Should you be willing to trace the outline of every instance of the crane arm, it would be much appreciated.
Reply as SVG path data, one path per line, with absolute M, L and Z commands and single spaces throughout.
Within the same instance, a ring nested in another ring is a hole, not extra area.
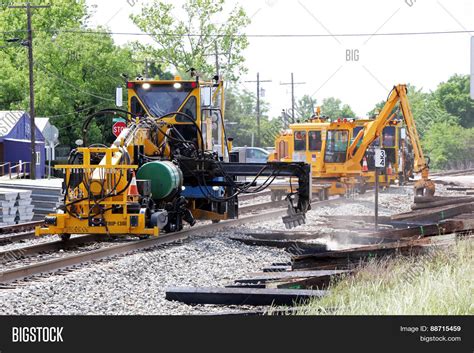
M 427 161 L 426 161 L 422 151 L 421 144 L 412 113 L 408 102 L 407 91 L 406 86 L 399 85 L 393 88 L 396 90 L 400 100 L 400 104 L 408 134 L 413 147 L 414 155 L 415 158 L 414 163 L 414 172 L 421 172 L 428 171 L 429 167 Z
M 415 160 L 414 167 L 414 171 L 421 174 L 421 179 L 415 183 L 415 191 L 417 196 L 432 196 L 435 191 L 435 185 L 429 178 L 429 166 L 425 158 L 422 150 L 420 141 L 413 115 L 410 108 L 407 93 L 407 89 L 406 85 L 399 84 L 393 88 L 386 103 L 376 119 L 372 122 L 368 123 L 364 131 L 363 138 L 360 131 L 350 148 L 351 153 L 355 148 L 355 144 L 362 138 L 360 146 L 351 158 L 351 162 L 360 163 L 365 154 L 368 147 L 382 132 L 387 125 L 396 115 L 391 113 L 399 102 L 409 138 L 413 147 Z
M 396 106 L 399 100 L 399 97 L 396 89 L 393 89 L 386 103 L 376 119 L 373 122 L 369 122 L 364 130 L 360 131 L 356 138 L 353 142 L 351 146 L 351 151 L 354 150 L 356 145 L 362 137 L 362 142 L 357 150 L 351 158 L 352 162 L 359 163 L 361 162 L 368 148 L 376 138 L 378 138 L 386 126 L 395 116 L 392 112 Z

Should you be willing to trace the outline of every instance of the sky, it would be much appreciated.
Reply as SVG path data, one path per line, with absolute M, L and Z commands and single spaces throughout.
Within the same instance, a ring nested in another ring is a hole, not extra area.
M 227 0 L 227 7 L 239 5 L 245 9 L 252 22 L 243 32 L 250 35 L 272 34 L 323 34 L 327 37 L 249 38 L 250 46 L 245 50 L 247 73 L 240 79 L 239 86 L 256 92 L 256 84 L 244 82 L 255 79 L 258 71 L 261 79 L 273 81 L 261 84 L 265 91 L 264 100 L 270 104 L 270 114 L 277 117 L 283 109 L 291 108 L 291 86 L 279 84 L 289 82 L 293 72 L 295 82 L 302 82 L 294 87 L 296 100 L 306 94 L 313 96 L 320 105 L 324 98 L 335 97 L 350 105 L 359 118 L 365 117 L 375 104 L 385 99 L 393 86 L 399 83 L 409 83 L 426 91 L 434 90 L 440 82 L 446 81 L 453 74 L 470 74 L 470 39 L 474 34 L 474 1 L 469 0 L 300 0 Z M 90 21 L 91 26 L 106 25 L 113 32 L 141 32 L 128 17 L 132 13 L 139 13 L 141 7 L 148 0 L 87 0 L 88 5 L 96 5 L 95 12 Z M 467 31 L 472 33 L 402 36 L 371 36 L 375 33 Z M 119 45 L 137 39 L 149 43 L 150 39 L 145 36 L 116 35 L 114 39 Z M 358 37 L 337 37 L 343 33 L 365 33 L 370 35 Z M 179 9 L 185 0 L 173 0 L 173 4 Z

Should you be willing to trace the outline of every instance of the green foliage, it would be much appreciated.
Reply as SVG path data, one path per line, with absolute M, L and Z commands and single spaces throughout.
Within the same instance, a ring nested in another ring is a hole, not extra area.
M 433 124 L 445 122 L 449 124 L 456 124 L 459 120 L 456 116 L 450 115 L 441 105 L 432 93 L 427 93 L 411 85 L 407 85 L 408 91 L 407 95 L 408 97 L 411 110 L 416 123 L 418 134 L 422 140 L 425 134 Z M 369 117 L 374 118 L 378 115 L 385 105 L 386 101 L 380 101 L 368 114 Z M 402 113 L 397 106 L 392 113 L 396 111 L 398 119 L 403 119 Z
M 52 118 L 52 122 L 60 129 L 61 142 L 70 145 L 81 135 L 81 127 L 83 117 L 103 107 L 114 107 L 115 100 L 114 96 L 115 88 L 125 82 L 121 74 L 131 75 L 137 71 L 136 64 L 132 64 L 132 56 L 129 50 L 115 46 L 113 40 L 110 36 L 82 35 L 80 41 L 77 40 L 77 35 L 72 33 L 61 33 L 53 41 L 49 41 L 48 45 L 39 45 L 36 51 L 38 55 L 36 62 L 38 84 L 36 88 L 38 115 L 54 116 L 58 114 L 62 116 Z M 98 120 L 102 129 L 93 128 L 90 142 L 100 142 L 111 141 L 111 116 Z M 78 110 L 82 112 L 77 115 L 72 113 Z M 102 139 L 103 135 L 107 139 Z
M 173 80 L 175 76 L 170 71 L 166 70 L 167 66 L 165 63 L 159 62 L 153 57 L 154 53 L 144 48 L 140 43 L 135 41 L 127 44 L 131 52 L 134 53 L 133 58 L 135 63 L 138 63 L 141 68 L 140 73 L 143 77 L 148 78 L 159 80 Z
M 234 146 L 251 146 L 252 142 L 252 132 L 254 135 L 254 144 L 256 144 L 257 138 L 256 99 L 255 95 L 247 90 L 239 91 L 232 89 L 228 89 L 226 93 L 225 118 L 228 123 L 227 127 L 227 137 L 234 137 Z M 261 132 L 261 146 L 273 146 L 275 138 L 282 128 L 281 120 L 277 119 L 270 120 L 268 116 L 268 104 L 261 100 L 260 103 L 261 116 L 260 114 Z
M 455 75 L 450 77 L 448 81 L 439 85 L 434 93 L 435 98 L 448 113 L 459 118 L 460 125 L 466 128 L 474 127 L 474 101 L 470 97 L 470 79 L 469 75 Z
M 432 167 L 440 169 L 457 169 L 470 167 L 474 159 L 473 111 L 473 102 L 469 96 L 469 76 L 454 75 L 445 83 L 441 83 L 435 92 L 425 92 L 411 85 L 408 85 L 408 96 L 411 109 L 425 154 L 431 158 Z M 370 117 L 374 117 L 383 108 L 385 101 L 378 103 L 372 111 L 368 113 Z M 397 115 L 402 118 L 401 112 Z
M 297 101 L 295 109 L 296 116 L 300 119 L 305 120 L 310 118 L 315 112 L 316 107 L 317 103 L 317 100 L 308 95 L 305 95 Z
M 447 124 L 457 124 L 459 119 L 457 117 L 450 114 L 444 109 L 434 95 L 430 93 L 424 93 L 421 89 L 417 90 L 414 86 L 408 86 L 408 96 L 412 113 L 416 123 L 418 132 L 422 140 L 426 132 L 427 133 L 434 124 L 446 123 Z
M 60 132 L 60 142 L 65 145 L 73 146 L 76 139 L 82 137 L 81 127 L 84 117 L 101 108 L 114 106 L 115 88 L 125 82 L 121 74 L 132 76 L 139 71 L 138 64 L 133 63 L 130 49 L 117 47 L 110 35 L 82 34 L 58 31 L 65 28 L 83 29 L 82 25 L 89 18 L 85 1 L 56 0 L 50 9 L 36 10 L 33 15 L 34 41 L 36 115 L 50 117 L 53 124 L 57 126 Z M 7 45 L 0 56 L 0 109 L 6 110 L 15 109 L 28 110 L 29 103 L 28 88 L 28 68 L 26 47 L 17 45 Z M 10 9 L 0 12 L 0 31 L 17 31 L 25 28 L 26 22 L 24 11 Z M 103 142 L 111 137 L 111 116 L 93 123 L 90 131 L 89 142 Z M 19 38 L 24 38 L 25 32 L 19 32 L 14 35 Z
M 342 105 L 341 100 L 333 97 L 329 97 L 324 99 L 321 108 L 321 114 L 328 117 L 332 119 L 343 118 L 351 119 L 356 117 L 356 114 L 352 110 L 350 106 L 346 104 Z
M 466 129 L 457 124 L 445 122 L 439 122 L 432 125 L 427 133 L 423 142 L 423 146 L 433 161 L 432 166 L 438 169 L 462 169 L 471 167 L 474 154 L 474 128 Z
M 183 7 L 184 15 L 179 17 L 173 13 L 175 9 L 172 4 L 163 3 L 159 0 L 153 0 L 143 7 L 141 13 L 137 15 L 131 15 L 131 19 L 143 32 L 150 33 L 155 45 L 144 45 L 137 42 L 133 45 L 154 58 L 159 58 L 167 66 L 172 66 L 183 74 L 193 66 L 205 78 L 211 78 L 216 74 L 215 55 L 217 50 L 220 70 L 220 74 L 227 80 L 236 81 L 240 75 L 246 71 L 243 65 L 245 60 L 242 51 L 249 45 L 246 36 L 239 36 L 240 32 L 249 24 L 250 20 L 241 6 L 234 7 L 228 15 L 224 13 L 224 0 L 187 0 Z

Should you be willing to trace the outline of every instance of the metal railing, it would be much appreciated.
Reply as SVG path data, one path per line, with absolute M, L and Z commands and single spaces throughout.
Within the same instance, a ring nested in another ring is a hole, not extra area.
M 8 174 L 9 178 L 10 179 L 14 178 L 18 179 L 26 177 L 29 173 L 30 169 L 30 162 L 28 161 L 20 161 L 16 164 L 12 166 L 12 162 L 7 162 L 0 165 L 1 174 L 0 176 L 4 176 Z M 8 173 L 5 173 L 7 169 Z
M 5 170 L 5 168 L 8 172 L 10 180 L 11 178 L 11 162 L 7 162 L 0 165 L 1 170 L 1 174 L 0 176 L 2 176 L 6 175 Z M 6 168 L 4 167 L 9 166 Z

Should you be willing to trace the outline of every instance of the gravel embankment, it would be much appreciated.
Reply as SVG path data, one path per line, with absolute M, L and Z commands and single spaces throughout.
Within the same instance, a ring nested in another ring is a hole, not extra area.
M 0 300 L 3 304 L 0 308 L 0 314 L 40 314 L 44 315 L 85 314 L 171 314 L 175 315 L 213 313 L 236 310 L 241 311 L 242 307 L 191 306 L 165 300 L 165 291 L 168 286 L 192 286 L 196 287 L 211 286 L 221 287 L 240 277 L 244 277 L 253 272 L 257 272 L 274 262 L 289 262 L 289 255 L 281 249 L 248 246 L 228 239 L 229 236 L 248 231 L 285 230 L 283 223 L 279 220 L 261 222 L 197 237 L 180 244 L 166 246 L 84 266 L 76 270 L 33 280 L 13 288 L 0 290 Z M 352 202 L 342 202 L 332 207 L 315 207 L 307 214 L 307 224 L 294 230 L 301 231 L 332 231 L 322 221 L 321 215 L 333 215 L 344 216 L 373 214 L 373 194 L 361 196 Z M 409 211 L 413 196 L 412 188 L 398 188 L 380 194 L 380 215 L 387 215 Z M 438 196 L 444 194 L 442 186 L 437 189 Z
M 240 276 L 245 276 L 275 261 L 287 261 L 288 257 L 284 250 L 245 246 L 227 239 L 224 232 L 213 238 L 197 238 L 179 245 L 168 246 L 123 257 L 111 261 L 107 261 L 88 266 L 61 276 L 52 276 L 12 289 L 0 289 L 0 300 L 3 304 L 0 310 L 2 315 L 19 314 L 29 315 L 98 314 L 116 315 L 123 314 L 195 314 L 213 312 L 221 312 L 223 308 L 208 306 L 191 306 L 165 300 L 165 289 L 171 286 L 223 286 Z

